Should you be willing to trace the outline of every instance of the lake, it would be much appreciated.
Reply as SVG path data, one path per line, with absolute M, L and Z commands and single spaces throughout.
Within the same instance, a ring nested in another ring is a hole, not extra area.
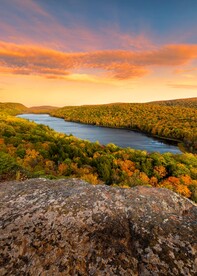
M 56 131 L 67 134 L 67 135 L 71 134 L 79 138 L 93 142 L 99 141 L 99 143 L 105 145 L 111 143 L 115 144 L 123 148 L 128 147 L 141 150 L 146 150 L 147 152 L 151 152 L 156 151 L 162 153 L 166 152 L 177 153 L 182 153 L 176 145 L 172 145 L 170 142 L 150 137 L 142 133 L 137 132 L 124 129 L 109 128 L 91 125 L 83 124 L 72 122 L 68 122 L 63 119 L 52 117 L 47 114 L 21 114 L 16 117 L 24 118 L 39 124 L 43 124 L 48 126 Z

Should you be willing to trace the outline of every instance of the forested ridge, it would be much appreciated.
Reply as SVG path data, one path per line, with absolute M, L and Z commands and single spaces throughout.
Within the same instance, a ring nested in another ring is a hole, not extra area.
M 13 115 L 13 116 L 18 114 L 26 112 L 28 109 L 27 107 L 19 103 L 9 103 L 11 102 L 5 103 L 1 103 L 0 101 L 0 116 L 9 115 Z
M 149 134 L 152 136 L 175 140 L 183 143 L 186 150 L 196 153 L 197 151 L 197 108 L 193 108 L 197 102 L 197 98 L 196 98 L 189 101 L 177 100 L 175 106 L 173 103 L 168 105 L 169 101 L 164 104 L 164 102 L 148 103 L 120 103 L 100 105 L 80 106 L 67 106 L 51 112 L 50 114 L 57 117 L 64 118 L 65 120 L 90 124 L 109 127 L 124 128 L 141 131 Z M 194 102 L 191 108 L 190 102 Z
M 48 127 L 43 125 L 38 125 L 32 122 L 9 115 L 10 114 L 23 113 L 24 105 L 12 105 L 13 110 L 8 109 L 11 107 L 1 105 L 0 120 L 0 181 L 16 179 L 21 180 L 34 177 L 62 178 L 69 177 L 74 177 L 83 179 L 93 184 L 103 183 L 104 184 L 122 187 L 131 187 L 139 185 L 146 185 L 156 187 L 165 187 L 197 202 L 197 155 L 190 153 L 177 154 L 167 153 L 162 154 L 155 152 L 154 154 L 128 148 L 124 149 L 112 144 L 105 146 L 95 143 L 88 142 L 69 135 L 57 133 Z M 128 110 L 129 104 L 117 105 L 106 105 L 108 119 L 113 118 L 112 114 L 116 110 L 116 113 Z M 133 109 L 139 110 L 139 114 L 143 113 L 138 104 L 132 104 Z M 76 110 L 78 116 L 78 108 L 69 107 L 65 109 L 72 111 Z M 104 113 L 103 106 L 98 106 L 100 111 Z M 118 123 L 115 117 L 113 123 Z M 79 107 L 82 111 L 84 111 L 84 107 Z M 96 119 L 99 118 L 99 110 Z M 97 108 L 97 106 L 93 106 L 92 109 Z M 89 110 L 89 107 L 85 108 L 85 110 Z M 94 118 L 90 116 L 90 121 Z M 124 123 L 125 116 L 122 120 Z M 150 106 L 154 112 L 152 105 Z M 110 108 L 113 107 L 113 112 Z
M 149 103 L 155 104 L 167 106 L 175 106 L 191 108 L 197 108 L 197 99 L 195 96 L 194 98 L 180 99 L 171 100 L 159 101 L 155 101 Z

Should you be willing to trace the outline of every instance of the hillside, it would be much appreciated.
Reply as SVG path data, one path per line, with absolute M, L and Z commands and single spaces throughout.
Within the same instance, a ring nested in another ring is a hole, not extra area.
M 47 126 L 41 125 L 11 116 L 4 116 L 0 118 L 0 181 L 12 180 L 13 179 L 21 180 L 34 177 L 62 178 L 69 177 L 75 177 L 83 179 L 93 184 L 106 183 L 104 184 L 125 187 L 130 187 L 142 185 L 147 185 L 155 187 L 165 187 L 174 191 L 195 201 L 197 200 L 197 156 L 187 153 L 178 155 L 167 153 L 162 154 L 156 153 L 149 153 L 128 148 L 123 149 L 112 144 L 105 146 L 87 141 L 84 141 L 75 137 L 55 132 Z
M 39 177 L 58 178 L 75 177 L 83 179 L 93 184 L 99 184 L 104 183 L 108 185 L 123 187 L 130 187 L 142 185 L 147 185 L 155 187 L 165 187 L 197 202 L 197 155 L 187 153 L 178 155 L 168 153 L 160 154 L 156 152 L 150 153 L 127 148 L 124 149 L 111 144 L 104 146 L 97 143 L 91 143 L 69 135 L 57 133 L 48 127 L 43 125 L 38 125 L 34 123 L 8 115 L 8 113 L 15 114 L 16 112 L 20 113 L 27 109 L 22 104 L 3 104 L 0 120 L 0 181 L 12 180 L 16 179 L 21 180 L 28 178 Z M 74 110 L 79 117 L 79 110 L 81 110 L 81 119 L 86 118 L 83 112 L 97 111 L 94 118 L 103 119 L 99 115 L 104 111 L 109 116 L 104 118 L 112 118 L 112 123 L 121 123 L 117 120 L 122 113 L 126 118 L 128 107 L 135 107 L 136 114 L 148 110 L 143 108 L 140 109 L 138 104 L 110 104 L 112 105 L 77 107 L 67 107 L 62 110 L 66 110 L 73 115 Z M 148 105 L 151 109 L 153 114 L 154 107 L 158 115 L 158 106 L 152 105 Z M 187 111 L 194 111 L 186 107 L 183 116 L 187 115 Z M 89 120 L 94 119 L 93 113 Z M 115 110 L 117 116 L 112 116 Z
M 18 114 L 26 112 L 26 111 L 28 108 L 23 105 L 19 103 L 12 103 L 8 102 L 10 103 L 0 103 L 0 115 L 5 115 L 5 114 L 9 115 L 13 115 L 13 116 Z
M 160 137 L 167 139 L 173 139 L 183 143 L 186 149 L 192 152 L 197 152 L 197 108 L 191 108 L 179 106 L 171 106 L 148 103 L 144 104 L 134 103 L 118 103 L 114 104 L 96 105 L 72 107 L 70 106 L 61 108 L 51 112 L 50 114 L 57 117 L 64 118 L 65 120 L 110 127 L 121 128 L 126 128 L 143 132 L 150 134 L 151 136 Z

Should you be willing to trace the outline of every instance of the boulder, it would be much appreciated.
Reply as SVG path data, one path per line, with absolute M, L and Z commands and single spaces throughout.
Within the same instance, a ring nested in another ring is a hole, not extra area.
M 31 179 L 21 182 L 16 181 L 0 183 L 0 275 L 40 275 L 44 276 L 65 275 L 130 275 L 185 275 L 196 275 L 197 269 L 196 257 L 197 247 L 196 241 L 197 233 L 197 206 L 189 200 L 178 195 L 169 190 L 140 186 L 130 189 L 124 189 L 102 185 L 93 186 L 79 179 L 50 180 L 42 179 Z

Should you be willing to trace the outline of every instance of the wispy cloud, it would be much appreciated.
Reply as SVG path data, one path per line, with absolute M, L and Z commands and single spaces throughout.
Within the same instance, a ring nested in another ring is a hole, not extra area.
M 197 85 L 189 84 L 169 84 L 167 85 L 173 88 L 182 89 L 190 89 L 197 90 Z
M 197 68 L 191 68 L 187 69 L 178 69 L 174 70 L 175 75 L 176 74 L 189 73 L 197 72 Z
M 197 74 L 197 68 L 193 67 L 194 68 L 181 68 L 181 69 L 179 68 L 174 70 L 173 73 L 179 76 L 179 77 L 193 79 L 195 78 L 196 80 Z
M 149 72 L 151 66 L 175 66 L 184 64 L 197 58 L 197 45 L 168 45 L 155 50 L 145 51 L 141 51 L 109 50 L 82 52 L 71 53 L 67 52 L 57 51 L 47 48 L 35 46 L 18 45 L 4 42 L 0 42 L 0 65 L 1 73 L 36 75 L 51 78 L 62 78 L 77 72 L 76 70 L 90 69 L 94 75 L 96 70 L 101 70 L 106 77 L 117 79 L 119 80 L 130 79 L 143 76 Z

